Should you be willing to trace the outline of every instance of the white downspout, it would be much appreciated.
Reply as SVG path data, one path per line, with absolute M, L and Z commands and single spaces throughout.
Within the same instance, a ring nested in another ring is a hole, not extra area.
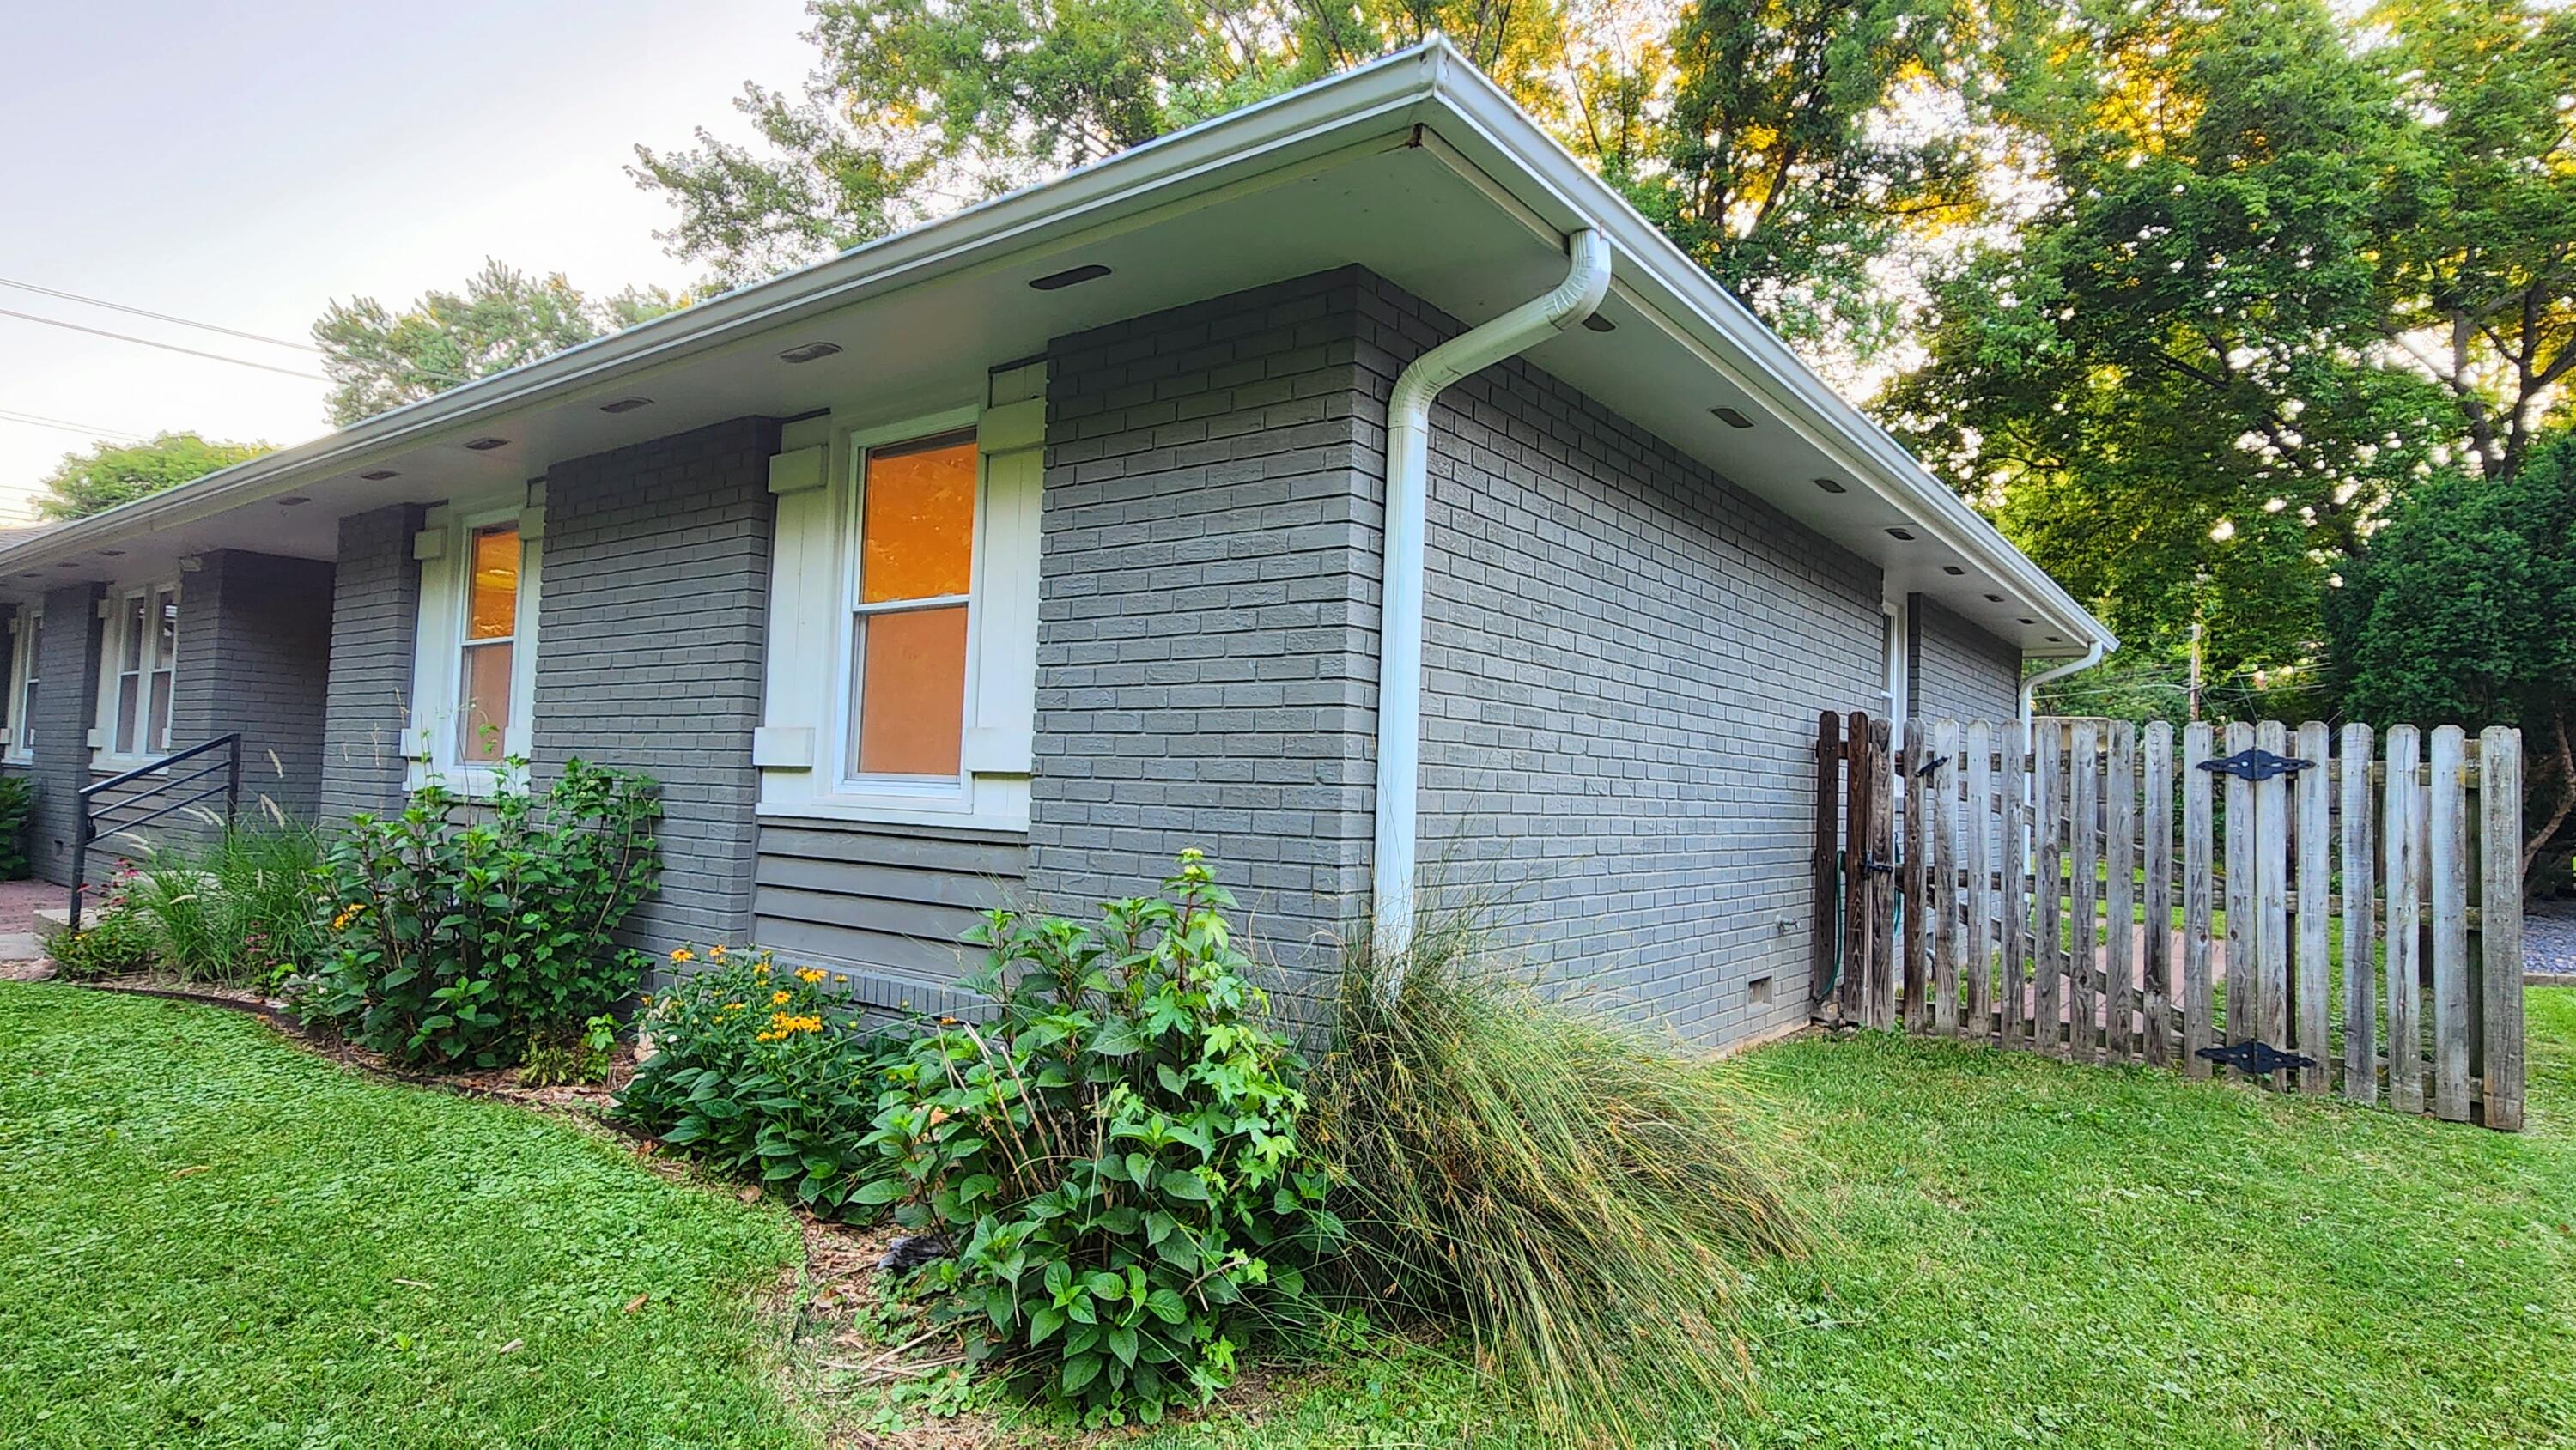
M 1610 245 L 1597 229 L 1584 228 L 1570 238 L 1570 272 L 1557 288 L 1430 350 L 1408 366 L 1395 383 L 1389 407 L 1373 866 L 1374 943 L 1391 958 L 1409 947 L 1415 914 L 1428 459 L 1431 403 L 1448 385 L 1510 357 L 1591 316 L 1606 293 L 1611 273 Z
M 2107 643 L 2097 638 L 2082 657 L 2024 680 L 2020 694 L 2019 719 L 2026 731 L 2034 719 L 2036 689 L 2042 685 L 2086 670 L 2100 663 L 2108 651 Z

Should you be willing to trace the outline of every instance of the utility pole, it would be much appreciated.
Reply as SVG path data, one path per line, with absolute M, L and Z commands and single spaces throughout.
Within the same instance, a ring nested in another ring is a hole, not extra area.
M 2189 650 L 2188 720 L 2195 722 L 2201 719 L 2202 647 L 2203 624 L 2196 619 L 2191 626 Z

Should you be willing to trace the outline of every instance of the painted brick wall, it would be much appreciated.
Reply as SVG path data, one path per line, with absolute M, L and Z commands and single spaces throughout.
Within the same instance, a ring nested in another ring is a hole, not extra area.
M 177 690 L 172 716 L 172 744 L 179 749 L 237 730 L 243 734 L 243 808 L 247 816 L 258 814 L 257 798 L 264 795 L 290 816 L 309 820 L 319 802 L 332 627 L 333 564 L 224 549 L 205 554 L 197 571 L 185 577 L 179 623 Z
M 1517 360 L 1487 370 L 1446 391 L 1435 410 L 1431 472 L 1421 844 L 1425 887 L 1454 901 L 1482 901 L 1499 944 L 1551 975 L 1644 1007 L 1699 1042 L 1721 1044 L 1790 1028 L 1808 1018 L 1814 724 L 1820 710 L 1876 707 L 1881 683 L 1880 573 L 1580 394 Z M 1376 419 L 1402 365 L 1459 326 L 1388 284 L 1366 290 L 1361 358 Z
M 401 806 L 405 768 L 400 739 L 409 708 L 421 573 L 411 554 L 412 536 L 422 527 L 423 509 L 414 505 L 396 505 L 341 519 L 333 584 L 319 792 L 319 820 L 329 825 L 358 812 L 381 813 Z
M 95 694 L 102 633 L 97 607 L 104 594 L 104 585 L 84 584 L 48 591 L 43 600 L 43 621 L 37 644 L 37 703 L 32 717 L 35 728 L 35 759 L 30 771 L 37 781 L 37 806 L 30 836 L 34 872 L 46 881 L 68 885 L 79 810 L 78 793 L 91 779 L 87 733 L 95 722 Z
M 1038 901 L 1062 910 L 1150 889 L 1182 847 L 1204 847 L 1242 898 L 1252 937 L 1279 968 L 1285 1008 L 1309 1011 L 1348 924 L 1363 916 L 1370 854 L 1377 612 L 1383 464 L 1354 357 L 1366 276 L 1350 268 L 1170 310 L 1051 344 L 1029 887 Z
M 684 942 L 742 942 L 750 930 L 758 784 L 751 739 L 761 713 L 773 506 L 767 487 L 768 458 L 778 447 L 774 420 L 743 418 L 548 468 L 531 761 L 541 782 L 570 757 L 643 771 L 660 781 L 666 815 L 660 833 L 665 867 L 660 890 L 629 922 L 634 944 L 658 953 Z
M 1908 603 L 1913 641 L 1910 714 L 1921 719 L 2009 721 L 2017 717 L 2021 659 L 2018 649 L 1925 597 L 1916 594 Z

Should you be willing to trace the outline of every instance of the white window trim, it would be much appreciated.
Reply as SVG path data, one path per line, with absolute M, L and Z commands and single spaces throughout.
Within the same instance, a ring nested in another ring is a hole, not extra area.
M 0 758 L 15 763 L 31 762 L 35 753 L 28 745 L 29 731 L 27 688 L 36 660 L 36 641 L 42 618 L 41 609 L 21 605 L 11 613 L 8 625 L 11 637 L 7 678 L 8 700 L 8 727 L 0 745 Z
M 1882 599 L 1883 628 L 1885 632 L 1884 688 L 1885 714 L 1890 726 L 1891 746 L 1901 748 L 1910 704 L 1912 669 L 1912 627 L 1910 597 L 1899 593 Z
M 151 675 L 157 671 L 157 629 L 148 617 L 143 623 L 145 638 L 141 661 L 142 675 L 138 708 L 138 750 L 121 751 L 116 747 L 117 691 L 130 616 L 127 607 L 138 598 L 148 601 L 165 590 L 183 612 L 186 606 L 182 581 L 173 578 L 111 586 L 100 604 L 106 612 L 98 664 L 91 759 L 94 771 L 120 772 L 146 766 L 166 757 L 178 744 L 175 735 L 165 748 L 152 749 L 149 741 Z M 171 661 L 172 714 L 175 725 L 178 660 Z
M 774 466 L 773 490 L 780 493 L 772 592 L 767 698 L 755 761 L 763 774 L 759 813 L 762 817 L 1025 832 L 1034 712 L 1038 508 L 1041 480 L 1043 367 L 1033 365 L 995 376 L 992 406 L 954 408 L 893 418 L 848 409 L 790 426 Z M 968 651 L 959 776 L 955 781 L 854 775 L 856 582 L 864 461 L 868 448 L 972 428 L 978 436 L 978 485 L 968 600 Z M 799 482 L 781 484 L 782 467 L 809 451 L 821 458 L 794 464 Z M 817 656 L 831 661 L 827 671 L 811 667 Z
M 542 484 L 432 508 L 414 547 L 422 568 L 411 705 L 405 731 L 406 789 L 417 790 L 434 782 L 466 798 L 487 797 L 505 785 L 523 785 L 522 773 L 503 763 L 462 759 L 455 728 L 461 695 L 472 533 L 480 528 L 514 522 L 520 530 L 521 569 L 513 638 L 510 722 L 501 739 L 504 758 L 525 758 L 530 752 L 543 548 Z

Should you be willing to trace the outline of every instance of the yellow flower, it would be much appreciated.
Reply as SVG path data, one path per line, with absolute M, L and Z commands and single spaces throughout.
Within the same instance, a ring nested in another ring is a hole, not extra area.
M 710 960 L 719 962 L 725 960 L 727 952 L 725 947 L 720 944 L 711 947 L 708 956 Z
M 820 983 L 826 974 L 820 970 L 809 967 L 798 971 L 796 975 L 799 979 L 809 984 Z
M 695 959 L 695 954 L 689 949 L 685 947 L 673 949 L 670 955 L 670 960 L 675 963 L 685 963 Z
M 733 1002 L 725 1005 L 723 1010 L 727 1012 L 734 1012 L 743 1010 L 744 1004 L 740 1002 Z
M 773 993 L 771 999 L 771 1005 L 776 1006 L 784 1005 L 791 1000 L 793 994 L 785 990 L 780 990 Z

